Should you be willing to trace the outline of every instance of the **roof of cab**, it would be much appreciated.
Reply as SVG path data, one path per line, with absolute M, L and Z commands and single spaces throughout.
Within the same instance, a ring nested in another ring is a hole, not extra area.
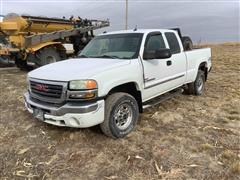
M 133 33 L 143 33 L 143 34 L 157 31 L 164 32 L 176 32 L 176 31 L 168 29 L 138 29 L 134 30 L 136 29 L 133 29 L 129 30 L 122 30 L 118 31 L 106 32 L 98 35 L 103 35 L 114 34 L 118 34 Z

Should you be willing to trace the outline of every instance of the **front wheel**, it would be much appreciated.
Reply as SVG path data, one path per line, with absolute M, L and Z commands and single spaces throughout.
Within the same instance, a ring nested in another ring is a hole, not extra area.
M 188 92 L 189 94 L 198 95 L 202 95 L 204 90 L 205 84 L 205 75 L 203 71 L 201 70 L 199 70 L 195 81 L 192 83 L 188 84 Z
M 126 93 L 114 93 L 109 96 L 106 100 L 105 113 L 105 118 L 104 122 L 100 125 L 101 129 L 105 135 L 109 136 L 113 138 L 121 138 L 125 136 L 131 132 L 135 126 L 138 120 L 139 116 L 139 111 L 138 104 L 134 97 Z

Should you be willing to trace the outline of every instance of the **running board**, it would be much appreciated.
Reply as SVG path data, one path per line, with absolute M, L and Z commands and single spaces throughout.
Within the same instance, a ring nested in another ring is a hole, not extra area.
M 152 99 L 147 101 L 143 103 L 143 109 L 145 109 L 159 104 L 169 99 L 182 94 L 184 90 L 183 88 L 179 88 L 174 90 L 173 90 L 167 93 Z

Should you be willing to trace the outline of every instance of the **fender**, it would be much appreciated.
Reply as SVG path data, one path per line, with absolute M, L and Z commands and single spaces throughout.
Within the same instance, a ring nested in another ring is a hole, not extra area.
M 143 77 L 138 75 L 142 74 L 141 68 L 139 68 L 140 66 L 137 59 L 129 61 L 130 63 L 126 65 L 122 65 L 113 69 L 109 69 L 109 70 L 96 75 L 95 76 L 90 78 L 95 79 L 99 82 L 99 96 L 104 96 L 108 94 L 112 89 L 118 86 L 123 85 L 129 83 L 134 83 L 136 88 L 138 91 L 142 91 L 143 89 Z
M 137 91 L 141 91 L 140 90 L 138 83 L 134 81 L 128 81 L 130 80 L 126 81 L 123 81 L 116 83 L 113 84 L 113 87 L 109 86 L 108 86 L 106 90 L 106 91 L 108 95 L 110 91 L 115 88 L 120 86 L 130 84 L 134 84 L 135 87 Z
M 103 96 L 106 96 L 111 90 L 119 86 L 130 83 L 134 83 L 135 86 L 137 91 L 141 91 L 140 85 L 134 80 L 136 79 L 118 79 L 120 80 L 112 81 L 108 84 L 101 87 L 105 90 L 101 91 L 100 90 L 100 94 Z
M 193 74 L 192 75 L 191 81 L 193 81 L 191 82 L 195 81 L 196 78 L 198 73 L 199 68 L 202 63 L 203 63 L 207 64 L 205 65 L 207 69 L 208 68 L 208 64 L 207 60 L 199 60 L 197 64 L 196 62 L 196 65 L 194 69 L 195 69 Z

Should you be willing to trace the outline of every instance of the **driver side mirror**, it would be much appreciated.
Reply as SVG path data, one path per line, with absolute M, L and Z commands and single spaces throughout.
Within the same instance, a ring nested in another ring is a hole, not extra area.
M 144 51 L 143 58 L 144 60 L 159 59 L 163 59 L 170 58 L 172 55 L 170 49 L 158 49 L 160 50 L 150 51 Z

